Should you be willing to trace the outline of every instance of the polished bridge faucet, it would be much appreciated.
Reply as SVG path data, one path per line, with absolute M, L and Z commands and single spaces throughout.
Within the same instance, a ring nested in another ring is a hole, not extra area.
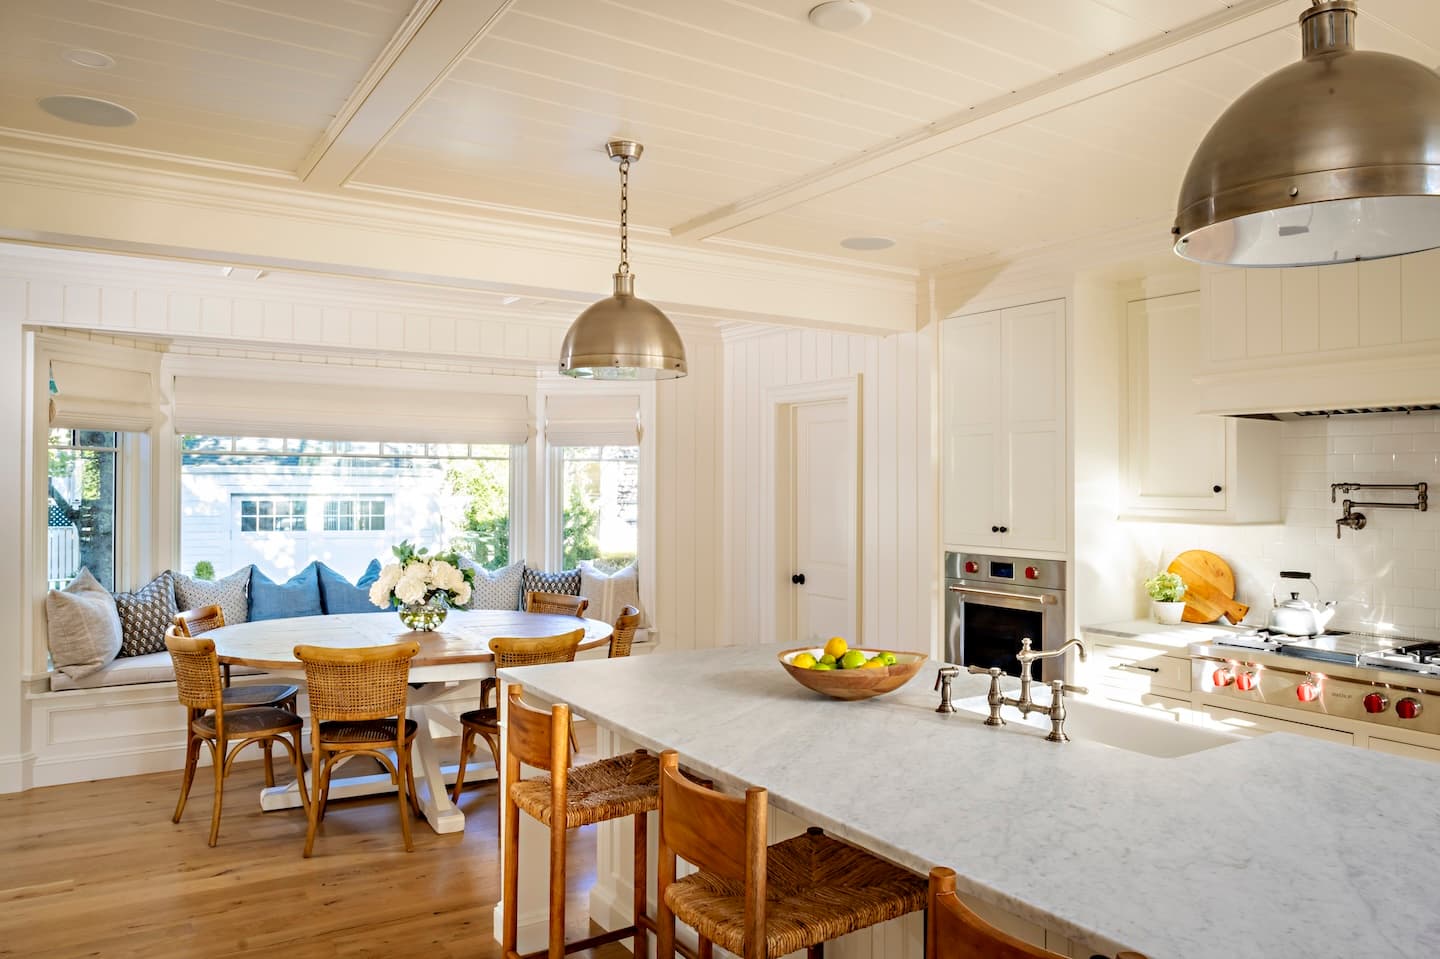
M 1072 647 L 1076 648 L 1082 662 L 1086 660 L 1086 649 L 1079 639 L 1071 639 L 1057 649 L 1043 652 L 1033 651 L 1031 638 L 1023 638 L 1021 651 L 1015 655 L 1021 664 L 1020 691 L 1018 698 L 1004 697 L 1000 690 L 999 679 L 1005 673 L 998 667 L 968 666 L 969 673 L 989 675 L 991 681 L 986 701 L 990 709 L 984 724 L 988 726 L 1003 726 L 1005 722 L 1001 715 L 1002 706 L 1012 706 L 1020 710 L 1023 717 L 1033 712 L 1043 712 L 1049 715 L 1052 729 L 1045 739 L 1052 742 L 1068 742 L 1069 738 L 1064 729 L 1065 712 L 1064 693 L 1088 694 L 1088 688 L 1069 685 L 1062 680 L 1051 680 L 1051 703 L 1047 706 L 1038 705 L 1031 699 L 1032 665 L 1034 661 L 1062 656 Z

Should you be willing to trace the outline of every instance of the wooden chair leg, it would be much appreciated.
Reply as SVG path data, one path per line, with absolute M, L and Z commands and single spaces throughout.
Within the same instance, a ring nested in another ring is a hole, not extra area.
M 565 953 L 566 849 L 566 826 L 563 815 L 558 813 L 552 816 L 550 829 L 549 886 L 549 944 L 548 959 L 564 959 Z
M 212 747 L 212 759 L 215 771 L 215 788 L 212 809 L 212 820 L 208 846 L 213 847 L 217 844 L 223 798 L 223 786 L 225 775 L 225 751 L 227 743 L 214 743 Z
M 452 788 L 451 797 L 451 802 L 458 804 L 464 783 L 468 756 L 474 747 L 475 732 L 472 727 L 466 726 L 461 743 L 456 778 Z
M 518 929 L 518 848 L 520 829 L 518 806 L 508 795 L 502 780 L 502 796 L 505 825 L 505 839 L 502 845 L 503 873 L 502 888 L 503 905 L 502 920 L 502 949 L 506 958 L 516 951 Z
M 711 941 L 703 937 L 699 937 L 697 954 L 700 959 L 713 959 L 713 945 Z
M 198 759 L 201 742 L 194 734 L 190 732 L 187 741 L 185 765 L 182 776 L 182 783 L 178 803 L 171 821 L 176 823 L 180 821 L 194 777 L 198 763 Z
M 648 813 L 642 812 L 634 815 L 633 883 L 633 915 L 632 920 L 635 926 L 633 955 L 635 959 L 648 959 L 648 941 L 646 932 L 641 923 L 647 911 L 648 878 L 647 873 L 648 831 Z
M 419 820 L 423 815 L 418 799 L 418 793 L 414 775 L 413 752 L 413 744 L 407 750 L 406 777 L 409 799 L 409 803 L 413 816 Z
M 397 795 L 405 848 L 408 853 L 414 850 L 410 826 L 411 812 L 409 794 L 410 772 L 408 768 L 408 747 L 401 741 L 396 748 L 397 777 Z
M 272 741 L 267 739 L 262 744 L 264 775 L 264 779 L 266 787 L 273 787 L 275 784 L 272 749 L 273 745 Z
M 308 818 L 311 805 L 305 780 L 306 771 L 304 763 L 300 732 L 297 730 L 292 733 L 291 740 L 281 739 L 291 754 L 292 763 L 296 773 L 296 779 L 302 802 L 302 806 Z
M 329 765 L 325 760 L 323 753 L 318 754 L 312 753 L 312 786 L 306 838 L 303 854 L 303 858 L 310 858 L 323 809 L 325 792 L 328 788 Z

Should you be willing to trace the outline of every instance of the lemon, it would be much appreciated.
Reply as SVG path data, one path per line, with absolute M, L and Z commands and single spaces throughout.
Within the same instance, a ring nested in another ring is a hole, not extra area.
M 791 665 L 800 668 L 813 668 L 817 663 L 817 659 L 810 653 L 804 652 L 796 655 L 791 661 Z
M 886 665 L 882 659 L 878 656 L 865 662 L 861 668 L 869 669 L 882 668 L 882 669 L 886 667 Z
M 862 667 L 866 662 L 865 654 L 859 650 L 851 649 L 844 653 L 840 660 L 841 667 L 845 669 L 853 669 Z
M 828 653 L 826 653 L 820 657 L 819 663 L 831 667 L 835 666 L 837 661 L 835 656 Z
M 842 637 L 836 636 L 829 639 L 825 645 L 824 652 L 838 661 L 844 656 L 848 649 L 848 642 Z

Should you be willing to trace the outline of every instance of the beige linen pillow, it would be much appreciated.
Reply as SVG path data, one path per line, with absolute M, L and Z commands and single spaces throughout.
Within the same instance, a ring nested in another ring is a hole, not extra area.
M 625 604 L 633 606 L 642 611 L 642 626 L 648 626 L 648 619 L 640 605 L 637 567 L 634 562 L 610 575 L 598 570 L 589 559 L 578 562 L 580 578 L 580 593 L 591 602 L 585 616 L 614 624 Z
M 119 616 L 112 595 L 83 567 L 76 578 L 62 590 L 51 590 L 46 597 L 47 637 L 52 661 L 56 670 L 74 679 L 80 679 L 99 670 L 113 661 L 121 648 L 122 632 Z

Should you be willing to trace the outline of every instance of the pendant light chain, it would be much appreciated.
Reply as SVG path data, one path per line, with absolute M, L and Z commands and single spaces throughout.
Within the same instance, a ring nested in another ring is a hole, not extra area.
M 628 179 L 630 164 L 629 159 L 625 159 L 620 162 L 619 166 L 621 181 L 620 218 L 620 261 L 618 271 L 621 275 L 629 273 L 628 250 Z

